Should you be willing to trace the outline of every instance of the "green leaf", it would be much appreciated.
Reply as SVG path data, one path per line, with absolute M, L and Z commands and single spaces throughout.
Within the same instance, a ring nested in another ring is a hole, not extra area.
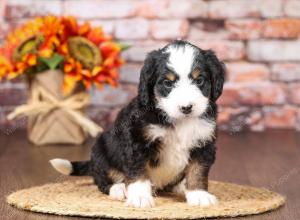
M 124 51 L 130 48 L 131 46 L 131 45 L 123 43 L 120 43 L 119 41 L 118 45 L 120 46 L 122 52 L 123 51 Z
M 49 69 L 53 69 L 51 70 L 57 69 L 62 62 L 63 62 L 64 58 L 64 57 L 56 53 L 52 56 L 53 57 L 47 58 L 40 57 L 40 61 L 47 65 Z

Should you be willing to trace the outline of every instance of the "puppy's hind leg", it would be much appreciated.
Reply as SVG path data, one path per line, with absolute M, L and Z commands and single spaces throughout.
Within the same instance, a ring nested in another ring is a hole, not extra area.
M 213 195 L 209 193 L 205 190 L 188 190 L 186 184 L 187 186 L 187 182 L 186 179 L 183 179 L 182 181 L 175 186 L 173 187 L 172 192 L 173 192 L 181 196 L 185 196 L 189 205 L 198 205 L 203 207 L 217 204 L 218 203 L 217 198 Z
M 106 175 L 103 173 L 99 173 L 96 175 L 94 175 L 94 180 L 98 187 L 100 191 L 104 193 L 109 195 L 112 198 L 116 200 L 124 200 L 126 197 L 126 188 L 125 183 L 121 182 L 115 182 L 108 176 L 110 175 Z
M 172 188 L 172 192 L 178 195 L 183 196 L 185 195 L 186 189 L 186 180 L 185 178 L 182 180 L 176 185 Z

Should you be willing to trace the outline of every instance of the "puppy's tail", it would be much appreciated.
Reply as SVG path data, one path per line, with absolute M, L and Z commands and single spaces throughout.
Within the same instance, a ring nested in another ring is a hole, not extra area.
M 56 158 L 49 161 L 53 168 L 60 173 L 65 175 L 78 176 L 89 176 L 90 174 L 90 161 L 80 161 L 72 162 L 68 160 Z

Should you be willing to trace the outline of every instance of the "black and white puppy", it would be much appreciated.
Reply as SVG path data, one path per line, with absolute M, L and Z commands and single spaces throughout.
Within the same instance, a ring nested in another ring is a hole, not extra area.
M 78 176 L 87 175 L 92 176 L 100 191 L 109 195 L 113 198 L 120 200 L 126 200 L 127 205 L 135 207 L 154 207 L 153 193 L 160 190 L 169 191 L 184 195 L 189 205 L 209 206 L 217 203 L 216 197 L 208 192 L 208 176 L 209 170 L 215 159 L 216 120 L 217 112 L 216 100 L 222 93 L 225 72 L 223 63 L 219 61 L 213 52 L 209 50 L 203 50 L 185 41 L 175 41 L 161 49 L 153 51 L 148 54 L 141 72 L 137 97 L 121 110 L 112 128 L 101 134 L 93 148 L 90 161 L 72 162 L 61 159 L 54 159 L 50 161 L 54 168 L 64 174 Z

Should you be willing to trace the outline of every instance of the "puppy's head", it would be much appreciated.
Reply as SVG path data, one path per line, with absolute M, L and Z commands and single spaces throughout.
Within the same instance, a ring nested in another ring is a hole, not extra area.
M 187 117 L 199 117 L 205 112 L 211 102 L 215 102 L 222 93 L 225 71 L 223 63 L 220 62 L 212 51 L 208 50 L 203 50 L 191 44 L 184 41 L 175 41 L 162 49 L 149 53 L 144 63 L 140 76 L 139 93 L 138 98 L 141 105 L 149 108 L 154 107 L 159 109 L 166 113 L 169 118 L 173 120 L 181 119 Z

